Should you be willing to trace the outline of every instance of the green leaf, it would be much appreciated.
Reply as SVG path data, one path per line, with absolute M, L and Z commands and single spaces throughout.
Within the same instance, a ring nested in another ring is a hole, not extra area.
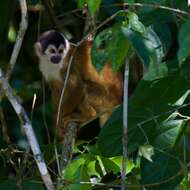
M 87 190 L 92 190 L 92 186 L 89 184 L 80 184 L 80 182 L 85 182 L 89 181 L 89 176 L 88 174 L 86 165 L 81 165 L 78 169 L 75 175 L 75 179 L 73 180 L 73 184 L 67 186 L 66 189 L 73 190 L 82 190 L 80 189 Z M 63 190 L 65 189 L 64 187 Z
M 173 148 L 178 137 L 183 120 L 181 119 L 176 119 L 176 114 L 171 118 L 171 114 L 175 112 L 175 110 L 178 106 L 182 105 L 187 98 L 187 92 L 190 87 L 190 82 L 184 78 L 178 75 L 173 76 L 163 77 L 157 80 L 147 81 L 144 80 L 140 82 L 135 92 L 129 101 L 129 118 L 128 141 L 129 139 L 128 147 L 128 151 L 132 152 L 137 150 L 139 146 L 149 142 L 149 144 L 154 145 L 161 148 L 166 147 Z M 121 155 L 122 151 L 122 108 L 115 111 L 110 119 L 101 130 L 98 141 L 98 147 L 101 154 L 109 157 L 114 156 Z
M 145 73 L 145 75 L 143 77 L 144 80 L 149 81 L 160 79 L 164 77 L 168 76 L 168 68 L 166 64 L 167 63 L 160 63 L 162 64 L 150 65 L 149 68 L 149 72 Z
M 114 111 L 111 117 L 101 130 L 97 143 L 97 145 L 101 155 L 109 157 L 117 156 L 121 155 L 122 151 L 122 141 L 121 143 L 122 135 L 122 113 L 122 109 L 121 107 Z
M 112 27 L 105 30 L 100 33 L 96 38 L 93 44 L 92 53 L 92 59 L 93 63 L 99 72 L 101 70 L 106 63 L 111 63 L 114 71 L 118 70 L 124 62 L 124 60 L 126 56 L 129 49 L 129 42 L 125 36 L 123 34 L 121 30 L 121 24 L 117 24 Z
M 97 170 L 96 166 L 97 162 L 97 157 L 90 154 L 90 153 L 88 154 L 82 154 L 78 156 L 71 162 L 64 171 L 63 178 L 64 179 L 72 182 L 71 185 L 68 186 L 69 189 L 74 190 L 83 189 L 87 190 L 92 189 L 91 185 L 87 184 L 80 184 L 81 181 L 89 182 L 90 181 L 90 177 L 95 177 L 98 179 L 100 178 L 100 174 Z
M 170 11 L 162 9 L 150 9 L 147 11 L 144 10 L 146 9 L 142 9 L 142 13 L 140 14 L 139 15 L 140 19 L 145 26 L 158 25 L 162 25 L 162 26 L 166 23 L 172 22 L 173 18 L 173 14 Z
M 69 165 L 68 166 L 65 170 L 64 173 L 64 179 L 70 180 L 74 180 L 77 172 L 80 167 L 80 166 L 84 164 L 86 159 L 86 155 L 81 155 L 83 156 L 78 157 L 72 161 L 73 162 Z
M 121 156 L 116 156 L 118 157 L 113 157 L 109 159 L 112 160 L 116 165 L 117 163 L 117 165 L 120 169 L 121 172 L 122 170 L 122 165 L 123 157 Z M 127 160 L 126 169 L 126 174 L 130 173 L 135 167 L 135 165 L 132 160 Z
M 102 162 L 104 169 L 106 172 L 107 173 L 114 172 L 112 173 L 118 174 L 116 173 L 120 172 L 120 167 L 111 160 L 111 159 L 103 157 L 99 157 L 99 159 L 100 163 L 101 161 L 100 166 Z
M 127 16 L 129 20 L 129 25 L 131 28 L 133 30 L 142 34 L 143 35 L 147 34 L 146 33 L 146 30 L 143 24 L 141 23 L 143 22 L 140 22 L 137 15 L 133 12 L 129 12 L 127 15 Z
M 147 28 L 147 32 L 146 30 L 147 35 L 145 36 L 132 30 L 128 27 L 124 27 L 123 25 L 122 29 L 123 33 L 128 39 L 129 40 L 144 64 L 147 65 L 155 64 L 153 65 L 155 65 L 161 62 L 164 54 L 162 44 L 159 38 L 155 32 L 150 28 Z
M 92 16 L 96 13 L 99 8 L 100 4 L 101 4 L 101 0 L 87 0 L 87 5 L 88 3 L 89 10 Z
M 16 32 L 14 27 L 12 25 L 9 29 L 8 34 L 8 40 L 11 42 L 15 42 L 16 40 Z
M 179 63 L 182 64 L 190 54 L 190 31 L 189 33 L 190 29 L 190 17 L 181 27 L 179 33 L 178 39 L 179 45 L 179 49 L 177 54 L 178 56 Z
M 177 157 L 171 156 L 176 153 L 172 152 L 166 151 L 161 151 L 157 150 L 154 155 L 152 159 L 153 159 L 153 162 L 150 162 L 144 159 L 142 160 L 141 165 L 141 172 L 142 180 L 143 184 L 155 184 L 155 186 L 149 186 L 145 188 L 148 190 L 174 190 L 182 179 L 184 177 L 182 176 L 177 174 L 181 168 L 181 165 Z M 168 179 L 172 178 L 171 179 L 171 180 Z
M 87 2 L 87 0 L 77 0 L 77 4 L 79 9 L 83 9 Z
M 184 180 L 182 181 L 180 187 L 181 185 L 181 189 L 179 190 L 189 190 L 190 188 L 190 180 Z

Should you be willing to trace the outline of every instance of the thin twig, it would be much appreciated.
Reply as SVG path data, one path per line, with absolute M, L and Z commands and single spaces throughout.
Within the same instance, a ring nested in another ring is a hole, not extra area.
M 22 184 L 24 176 L 25 168 L 26 170 L 27 161 L 29 156 L 30 150 L 30 148 L 28 147 L 23 156 L 23 158 L 22 162 L 19 162 L 19 167 L 16 167 L 16 171 L 17 185 L 19 190 L 22 190 Z
M 55 133 L 57 136 L 57 130 L 59 122 L 60 117 L 61 107 L 63 100 L 67 84 L 69 77 L 71 66 L 74 54 L 75 54 L 76 48 L 75 48 L 69 60 L 69 61 L 66 73 L 65 79 L 61 93 L 60 100 L 59 98 L 59 103 L 57 113 L 56 122 Z M 64 164 L 62 164 L 62 160 L 58 160 L 58 153 L 56 145 L 56 137 L 54 140 L 54 149 L 56 157 L 56 161 L 58 169 L 58 172 L 60 176 L 63 171 L 62 167 L 60 165 L 64 166 Z M 63 151 L 62 156 L 64 157 L 63 155 L 65 151 L 64 149 L 68 149 L 71 147 L 69 146 L 70 147 L 65 147 L 63 142 Z M 67 133 L 70 134 L 71 131 L 71 134 L 74 130 L 73 131 L 71 127 L 71 129 L 70 133 L 68 129 L 67 131 L 66 129 L 65 136 L 67 136 Z M 68 136 L 75 136 L 75 134 L 71 135 Z M 66 160 L 70 159 L 70 157 L 67 159 Z M 67 129 L 69 127 L 68 125 Z M 72 151 L 72 150 L 73 149 L 69 150 Z M 70 140 L 65 140 L 68 141 Z M 65 156 L 67 156 L 66 154 Z M 76 125 L 75 126 L 76 128 Z
M 188 106 L 190 106 L 190 103 L 186 103 L 188 104 L 184 104 L 178 107 L 176 107 L 172 109 L 165 112 L 161 113 L 157 115 L 155 115 L 138 123 L 136 124 L 139 126 L 141 126 L 147 123 L 153 121 L 151 120 L 155 120 L 162 116 L 168 115 L 179 110 Z M 186 117 L 185 117 L 186 120 L 188 118 Z M 179 115 L 179 113 L 176 114 Z M 184 116 L 182 117 L 184 118 Z
M 13 51 L 10 59 L 9 64 L 7 69 L 6 78 L 9 79 L 12 73 L 16 62 L 18 57 L 23 40 L 28 26 L 27 11 L 27 7 L 26 0 L 20 0 L 19 3 L 20 1 L 21 15 L 21 19 L 19 31 L 16 39 L 16 43 L 15 43 Z
M 73 9 L 75 10 L 68 11 L 59 15 L 57 15 L 57 17 L 58 19 L 68 15 L 76 13 L 81 11 L 81 9 Z
M 61 96 L 60 97 L 58 109 L 57 114 L 56 125 L 56 129 L 57 127 L 59 122 L 60 116 L 61 107 L 63 100 L 64 95 L 66 88 L 69 77 L 71 66 L 72 62 L 76 49 L 76 47 L 73 51 L 73 52 L 69 60 L 69 62 L 66 74 L 64 83 L 63 88 L 61 92 Z
M 77 129 L 77 125 L 74 123 L 69 123 L 65 131 L 64 140 L 62 147 L 62 158 L 59 162 L 57 159 L 57 163 L 59 174 L 60 176 L 61 174 L 65 168 L 65 167 L 70 161 L 72 157 L 71 156 L 72 151 L 73 143 L 75 139 Z M 69 60 L 69 61 L 66 73 L 65 80 L 63 85 L 63 89 L 62 89 L 57 112 L 56 125 L 56 133 L 57 135 L 57 130 L 59 122 L 60 117 L 61 107 L 63 100 L 65 92 L 69 77 L 70 73 L 70 71 L 74 54 L 75 54 L 76 48 L 74 48 L 73 52 Z M 55 152 L 58 156 L 57 150 L 55 144 L 55 140 L 54 142 Z M 72 144 L 69 144 L 70 143 Z
M 187 16 L 189 15 L 189 13 L 185 11 L 179 9 L 173 8 L 166 6 L 165 6 L 158 4 L 152 4 L 136 3 L 117 3 L 113 4 L 100 6 L 103 8 L 118 7 L 128 6 L 141 7 L 155 8 L 160 9 L 166 10 L 181 14 Z
M 189 15 L 189 13 L 185 11 L 180 9 L 172 8 L 170 7 L 157 4 L 152 4 L 136 3 L 115 3 L 117 4 L 113 3 L 115 4 L 104 5 L 100 6 L 101 9 L 106 8 L 119 7 L 123 7 L 125 8 L 126 6 L 137 7 L 146 7 L 153 8 L 162 9 L 170 11 L 181 14 L 187 16 Z M 63 17 L 67 15 L 73 14 L 74 13 L 79 12 L 82 10 L 80 9 L 74 9 L 74 10 L 66 12 L 57 16 L 59 18 Z
M 18 98 L 13 95 L 13 91 L 9 85 L 7 80 L 3 75 L 1 68 L 0 71 L 0 85 L 1 89 L 4 93 L 12 105 L 16 113 L 20 120 L 23 130 L 24 130 L 26 135 L 32 151 L 39 170 L 42 178 L 47 189 L 48 190 L 54 190 L 54 187 L 46 165 L 41 153 L 40 148 L 38 143 L 34 132 L 30 121 L 24 109 L 21 105 L 18 99 Z
M 85 35 L 89 33 L 89 31 L 93 31 L 95 32 L 96 30 L 95 31 L 96 27 L 96 13 L 95 15 L 91 15 L 91 14 L 88 7 L 85 7 L 84 10 L 86 14 L 84 15 L 86 15 L 85 22 L 84 30 L 83 32 Z M 93 33 L 92 34 L 92 38 L 93 38 L 95 33 Z
M 127 135 L 128 127 L 128 90 L 129 72 L 129 61 L 126 57 L 125 65 L 124 80 L 124 87 L 123 104 L 123 159 L 122 164 L 121 183 L 121 190 L 125 190 L 126 171 L 126 164 L 128 156 L 128 147 L 127 149 L 128 143 L 128 133 Z
M 155 8 L 171 11 L 177 13 L 187 16 L 189 16 L 190 14 L 187 12 L 182 10 L 169 7 L 156 4 L 150 4 L 134 3 L 115 3 L 117 4 L 113 4 L 101 6 L 101 8 L 117 7 L 118 5 L 118 7 L 129 6 L 144 7 Z M 102 22 L 93 30 L 92 30 L 86 35 L 78 42 L 74 45 L 78 46 L 85 41 L 88 37 L 90 35 L 94 33 L 99 29 L 112 20 L 119 14 L 124 11 L 124 10 L 121 10 L 117 12 L 106 19 Z M 127 12 L 129 10 L 125 10 Z

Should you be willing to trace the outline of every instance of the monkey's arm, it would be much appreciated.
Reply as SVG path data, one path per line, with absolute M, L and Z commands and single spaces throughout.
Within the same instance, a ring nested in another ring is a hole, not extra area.
M 54 111 L 56 111 L 56 113 L 60 103 L 61 103 L 61 110 L 64 115 L 66 115 L 74 111 L 78 105 L 82 100 L 84 95 L 84 91 L 82 87 L 82 82 L 79 80 L 78 79 L 77 75 L 73 74 L 70 74 L 70 75 L 67 82 L 65 92 L 64 90 L 63 98 L 64 99 L 60 100 L 63 89 L 64 83 L 62 82 L 57 81 L 53 80 L 49 82 L 49 86 L 51 90 L 51 91 L 52 100 Z

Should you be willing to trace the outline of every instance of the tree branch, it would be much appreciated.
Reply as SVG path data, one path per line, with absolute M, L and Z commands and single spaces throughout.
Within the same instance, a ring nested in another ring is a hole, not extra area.
M 42 178 L 47 189 L 48 190 L 54 190 L 54 187 L 50 176 L 48 172 L 47 167 L 41 153 L 40 148 L 38 143 L 34 132 L 30 121 L 24 109 L 21 105 L 18 99 L 18 98 L 13 95 L 13 92 L 6 79 L 3 75 L 1 68 L 0 70 L 0 87 L 12 105 L 21 123 L 23 129 L 25 133 L 32 151 L 39 170 Z
M 62 148 L 63 146 L 62 150 L 62 154 L 60 162 L 61 171 L 63 172 L 65 168 L 68 164 L 70 164 L 72 157 L 72 151 L 75 140 L 76 135 L 77 131 L 77 124 L 74 122 L 70 122 L 65 130 L 65 134 L 63 143 Z

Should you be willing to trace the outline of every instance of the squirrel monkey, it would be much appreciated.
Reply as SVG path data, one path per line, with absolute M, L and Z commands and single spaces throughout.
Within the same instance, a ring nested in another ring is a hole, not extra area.
M 91 61 L 91 56 L 92 40 L 86 40 L 80 45 L 76 47 L 71 44 L 61 33 L 52 30 L 46 32 L 41 35 L 35 45 L 36 54 L 39 59 L 39 68 L 46 82 L 50 88 L 55 119 L 57 115 L 60 99 L 64 84 L 68 67 L 72 56 L 72 59 L 69 74 L 61 106 L 57 128 L 57 134 L 62 140 L 64 137 L 64 130 L 69 122 L 75 122 L 80 125 L 81 124 L 87 122 L 106 110 L 110 110 L 99 116 L 100 125 L 104 124 L 112 113 L 111 111 L 113 107 L 121 103 L 122 99 L 123 83 L 121 73 L 114 73 L 109 63 L 105 65 L 100 73 L 97 72 Z

